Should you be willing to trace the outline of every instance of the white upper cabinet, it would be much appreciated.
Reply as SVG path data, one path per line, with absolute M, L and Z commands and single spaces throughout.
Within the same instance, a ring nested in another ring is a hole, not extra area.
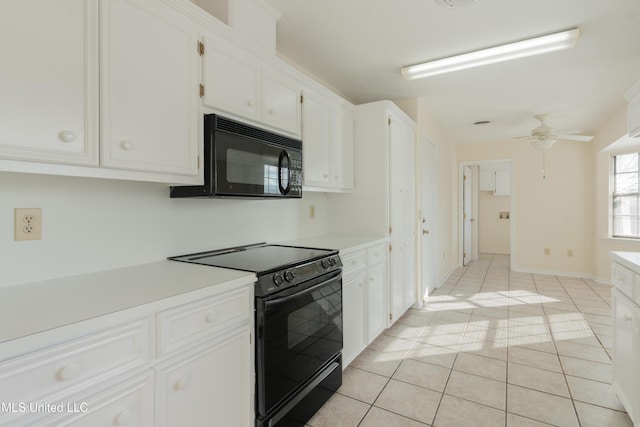
M 240 44 L 208 32 L 204 39 L 204 65 L 203 70 L 204 90 L 203 105 L 207 107 L 257 122 L 286 132 L 294 136 L 301 136 L 300 86 L 296 79 L 281 71 L 269 66 L 257 56 L 246 50 Z
M 331 108 L 327 100 L 305 90 L 302 109 L 303 119 L 302 136 L 304 143 L 303 153 L 304 157 L 303 161 L 304 173 L 304 185 L 308 185 L 324 187 L 329 186 L 330 182 L 331 157 L 330 148 L 330 143 L 332 134 L 331 127 Z
M 257 60 L 249 54 L 236 48 L 229 42 L 221 38 L 216 38 L 212 36 L 204 36 L 205 51 L 203 69 L 205 87 L 204 104 L 225 111 L 255 120 L 259 120 L 258 112 L 260 96 L 260 79 L 261 75 L 260 66 Z
M 295 135 L 301 135 L 301 92 L 298 82 L 286 75 L 275 70 L 263 68 L 262 81 L 263 96 L 262 99 L 262 118 L 263 122 L 277 128 L 282 129 Z
M 58 162 L 80 165 L 97 166 L 98 161 L 97 152 L 97 26 L 98 14 L 96 2 L 89 0 L 62 0 L 53 2 L 45 0 L 3 0 L 0 5 L 0 87 L 0 158 L 44 162 Z
M 189 175 L 196 175 L 198 171 L 197 159 L 198 147 L 198 77 L 197 28 L 193 22 L 164 3 L 153 0 L 112 0 L 102 2 L 101 20 L 101 166 L 112 168 Z
M 479 191 L 495 191 L 495 171 L 492 169 L 479 169 Z
M 302 109 L 302 137 L 304 145 L 304 182 L 305 186 L 323 191 L 348 190 L 353 187 L 353 113 L 349 105 L 328 99 L 311 91 L 304 91 Z
M 495 171 L 495 184 L 494 195 L 499 196 L 509 196 L 511 192 L 511 175 L 510 170 L 506 169 L 500 169 Z

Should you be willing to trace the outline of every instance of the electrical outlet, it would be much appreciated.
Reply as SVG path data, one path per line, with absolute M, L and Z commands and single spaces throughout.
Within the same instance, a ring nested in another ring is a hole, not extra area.
M 42 216 L 40 208 L 14 208 L 14 241 L 35 240 L 41 240 L 42 232 Z
M 550 248 L 544 248 L 544 255 L 548 255 L 546 256 L 550 255 Z
M 309 219 L 313 220 L 314 218 L 315 220 L 315 205 L 309 205 Z

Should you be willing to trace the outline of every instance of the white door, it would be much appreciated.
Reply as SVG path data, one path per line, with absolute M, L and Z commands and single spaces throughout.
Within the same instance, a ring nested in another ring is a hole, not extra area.
M 418 304 L 422 306 L 424 298 L 430 294 L 437 286 L 437 258 L 436 238 L 435 234 L 437 221 L 436 222 L 437 202 L 437 149 L 433 143 L 424 137 L 421 144 L 421 190 L 422 232 L 421 242 L 422 272 L 421 297 Z
M 472 225 L 471 221 L 472 215 L 472 172 L 470 166 L 464 166 L 463 175 L 463 243 L 463 265 L 467 265 L 472 259 Z

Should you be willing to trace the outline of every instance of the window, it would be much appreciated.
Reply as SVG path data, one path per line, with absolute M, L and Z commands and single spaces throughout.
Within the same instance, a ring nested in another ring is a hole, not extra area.
M 612 223 L 612 235 L 615 237 L 636 238 L 640 238 L 639 184 L 640 180 L 639 153 L 632 153 L 613 156 L 613 172 Z

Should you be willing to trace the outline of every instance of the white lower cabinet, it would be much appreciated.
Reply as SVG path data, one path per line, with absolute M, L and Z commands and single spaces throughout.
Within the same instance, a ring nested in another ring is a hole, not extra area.
M 640 257 L 638 252 L 610 252 L 613 260 L 611 268 L 611 283 L 613 287 L 611 296 L 613 341 L 612 368 L 612 384 L 621 402 L 628 413 L 635 426 L 640 426 Z
M 619 397 L 636 426 L 640 421 L 640 318 L 640 307 L 617 289 L 612 290 L 613 342 L 613 385 Z
M 388 315 L 387 292 L 387 264 L 386 259 L 387 243 L 379 243 L 371 246 L 352 251 L 348 250 L 340 255 L 344 266 L 343 293 L 343 367 L 349 365 L 354 358 L 386 328 Z
M 249 426 L 252 420 L 252 368 L 250 354 L 250 330 L 245 327 L 240 327 L 227 334 L 216 338 L 205 345 L 177 355 L 157 366 L 157 427 L 174 427 L 189 426 L 193 427 L 218 425 L 223 426 Z
M 101 321 L 98 331 L 90 319 L 28 337 L 31 344 L 16 355 L 0 362 L 0 427 L 119 426 L 143 427 L 166 426 L 252 426 L 254 421 L 253 402 L 254 378 L 252 334 L 253 328 L 253 283 L 222 291 L 213 290 L 208 294 L 186 303 L 183 295 L 162 302 L 163 311 L 134 307 L 135 314 L 144 311 L 145 315 L 134 314 L 125 322 L 121 313 L 114 314 L 113 326 L 104 328 L 112 321 Z M 0 342 L 0 354 L 6 354 L 5 349 Z M 82 330 L 84 335 L 76 336 Z

